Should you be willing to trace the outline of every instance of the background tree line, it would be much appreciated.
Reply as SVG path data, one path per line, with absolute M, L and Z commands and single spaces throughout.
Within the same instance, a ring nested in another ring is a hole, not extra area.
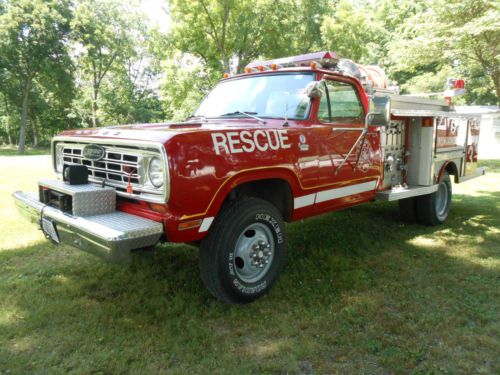
M 462 77 L 466 79 L 468 92 L 460 101 L 470 104 L 498 104 L 500 96 L 500 4 L 493 0 L 260 0 L 164 0 L 172 21 L 167 32 L 152 27 L 136 1 L 102 0 L 0 0 L 0 143 L 19 144 L 19 152 L 24 152 L 26 142 L 35 146 L 48 143 L 52 136 L 63 129 L 125 123 L 179 120 L 189 115 L 213 84 L 226 72 L 240 71 L 250 61 L 259 58 L 272 58 L 323 50 L 332 50 L 361 63 L 379 64 L 385 68 L 391 78 L 399 83 L 404 93 L 443 91 L 447 77 Z

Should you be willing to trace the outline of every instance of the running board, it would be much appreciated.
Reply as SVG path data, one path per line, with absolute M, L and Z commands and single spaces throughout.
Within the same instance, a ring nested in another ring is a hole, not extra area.
M 376 195 L 376 199 L 386 201 L 392 201 L 430 194 L 436 192 L 438 189 L 438 184 L 434 185 L 428 186 L 419 186 L 397 187 L 377 192 Z

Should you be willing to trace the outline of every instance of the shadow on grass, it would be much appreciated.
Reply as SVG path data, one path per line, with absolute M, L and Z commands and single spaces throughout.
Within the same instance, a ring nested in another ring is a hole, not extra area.
M 444 225 L 435 228 L 400 223 L 397 205 L 379 202 L 313 218 L 289 225 L 289 251 L 287 268 L 270 295 L 253 304 L 244 306 L 225 306 L 214 300 L 204 288 L 199 278 L 197 249 L 186 245 L 157 246 L 153 251 L 135 254 L 131 266 L 116 266 L 75 250 L 45 244 L 1 253 L 0 294 L 3 300 L 4 317 L 0 324 L 0 370 L 9 368 L 16 372 L 37 372 L 47 369 L 82 372 L 186 371 L 197 372 L 296 372 L 305 366 L 318 372 L 377 373 L 418 371 L 423 372 L 494 372 L 500 368 L 495 356 L 499 346 L 490 338 L 495 325 L 499 295 L 498 272 L 490 261 L 498 258 L 500 246 L 498 205 L 500 192 L 486 193 L 480 197 L 455 196 L 450 217 Z

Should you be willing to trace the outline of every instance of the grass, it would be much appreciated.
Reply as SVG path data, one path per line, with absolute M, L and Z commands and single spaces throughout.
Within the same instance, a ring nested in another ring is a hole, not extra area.
M 49 155 L 50 153 L 50 148 L 48 147 L 43 147 L 37 148 L 27 147 L 24 154 L 25 156 L 38 155 Z M 1 146 L 0 147 L 0 157 L 3 156 L 20 156 L 17 146 L 7 146 L 3 145 Z
M 111 265 L 85 253 L 47 243 L 38 231 L 17 216 L 9 195 L 14 189 L 33 190 L 37 179 L 51 175 L 48 157 L 0 158 L 0 212 L 2 219 L 0 236 L 0 373 L 300 373 L 431 374 L 440 373 L 491 374 L 500 372 L 500 319 L 500 173 L 491 173 L 479 179 L 455 186 L 451 215 L 445 225 L 431 228 L 401 223 L 396 204 L 379 202 L 313 218 L 289 225 L 290 243 L 288 263 L 284 273 L 270 294 L 255 303 L 244 306 L 225 306 L 210 297 L 199 279 L 197 249 L 186 245 L 162 245 L 147 253 L 137 254 L 130 266 Z M 491 165 L 498 171 L 500 162 Z
M 487 173 L 500 173 L 500 161 L 498 160 L 479 160 L 478 162 L 478 166 L 487 168 Z

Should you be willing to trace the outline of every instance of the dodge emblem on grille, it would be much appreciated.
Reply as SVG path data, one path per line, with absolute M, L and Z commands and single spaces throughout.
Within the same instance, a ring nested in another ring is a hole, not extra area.
M 99 145 L 93 144 L 88 144 L 90 145 L 86 145 L 83 149 L 83 157 L 90 160 L 94 161 L 98 161 L 105 157 L 105 151 L 103 147 Z

